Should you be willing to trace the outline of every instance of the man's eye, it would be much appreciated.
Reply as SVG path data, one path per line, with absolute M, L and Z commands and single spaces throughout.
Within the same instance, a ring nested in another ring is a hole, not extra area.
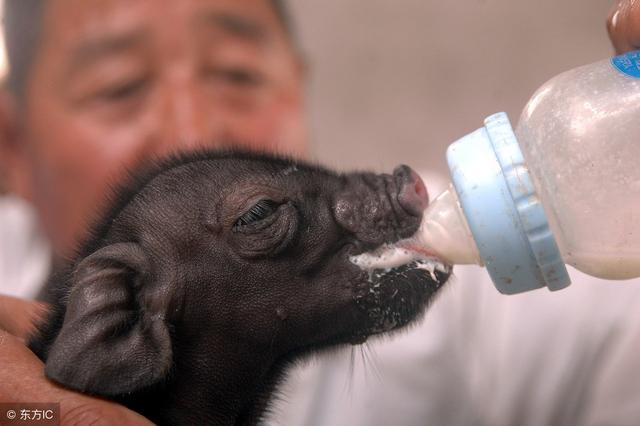
M 100 91 L 97 95 L 102 99 L 108 101 L 122 101 L 133 97 L 141 93 L 146 88 L 146 80 L 142 79 L 139 79 L 112 85 Z
M 274 201 L 265 199 L 259 201 L 240 217 L 235 223 L 233 227 L 235 229 L 257 222 L 266 218 L 273 214 L 278 208 L 280 204 Z
M 220 79 L 226 83 L 231 84 L 235 86 L 248 88 L 260 86 L 263 83 L 264 77 L 258 72 L 249 68 L 239 67 L 220 67 L 212 70 L 211 73 L 215 78 Z

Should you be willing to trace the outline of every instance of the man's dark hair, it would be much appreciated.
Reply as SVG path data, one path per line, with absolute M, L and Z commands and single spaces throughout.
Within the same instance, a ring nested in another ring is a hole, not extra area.
M 36 55 L 42 28 L 43 11 L 46 0 L 4 0 L 4 32 L 9 70 L 6 83 L 9 90 L 15 94 L 19 99 L 23 97 L 32 63 Z M 270 0 L 275 12 L 287 34 L 292 35 L 292 29 L 291 20 L 284 0 Z
M 293 37 L 293 27 L 291 18 L 289 14 L 289 10 L 287 9 L 285 0 L 271 0 L 272 5 L 277 16 L 286 33 L 291 37 Z
M 4 34 L 9 70 L 6 83 L 9 89 L 19 98 L 23 97 L 26 86 L 27 77 L 38 47 L 42 23 L 44 0 L 4 0 Z

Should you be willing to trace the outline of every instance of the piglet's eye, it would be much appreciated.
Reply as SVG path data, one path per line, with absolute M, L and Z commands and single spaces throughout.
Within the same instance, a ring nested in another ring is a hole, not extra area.
M 235 229 L 260 221 L 268 217 L 274 213 L 278 208 L 280 204 L 274 201 L 265 199 L 259 201 L 241 216 L 235 223 L 233 227 Z

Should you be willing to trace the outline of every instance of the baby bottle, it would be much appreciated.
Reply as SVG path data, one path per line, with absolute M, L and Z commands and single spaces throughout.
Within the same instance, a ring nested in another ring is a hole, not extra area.
M 514 133 L 506 114 L 500 113 L 487 117 L 483 127 L 454 142 L 448 149 L 447 156 L 452 182 L 448 190 L 433 201 L 425 213 L 419 238 L 421 244 L 442 259 L 453 264 L 475 264 L 485 265 L 498 291 L 511 294 L 547 286 L 551 290 L 562 289 L 570 284 L 566 263 L 592 276 L 609 279 L 627 279 L 640 276 L 640 50 L 570 70 L 551 79 L 536 91 L 525 107 Z

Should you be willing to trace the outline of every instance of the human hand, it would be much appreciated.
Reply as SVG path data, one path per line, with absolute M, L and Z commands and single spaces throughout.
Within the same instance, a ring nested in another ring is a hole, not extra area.
M 33 320 L 46 310 L 46 306 L 42 304 L 0 295 L 0 402 L 60 402 L 60 425 L 82 424 L 109 425 L 113 424 L 132 425 L 151 425 L 152 423 L 140 415 L 118 404 L 67 390 L 47 380 L 43 373 L 44 365 L 25 345 L 25 340 L 33 327 Z
M 617 53 L 622 53 L 634 50 L 640 49 L 640 1 L 636 0 L 621 0 L 612 9 L 607 20 L 607 28 L 610 39 Z

